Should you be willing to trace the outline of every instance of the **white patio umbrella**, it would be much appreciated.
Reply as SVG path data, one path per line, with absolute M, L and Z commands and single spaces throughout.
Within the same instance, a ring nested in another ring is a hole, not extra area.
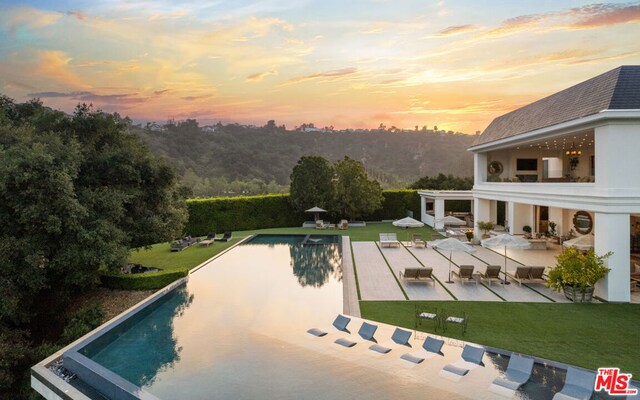
M 451 226 L 462 226 L 467 224 L 465 221 L 451 215 L 448 215 L 442 218 L 439 218 L 435 221 L 440 222 L 442 222 L 446 230 L 446 226 L 450 225 Z
M 453 283 L 451 276 L 451 261 L 453 252 L 461 252 L 472 253 L 476 251 L 474 248 L 466 244 L 455 238 L 447 238 L 439 240 L 430 243 L 432 248 L 450 252 L 449 263 L 449 274 L 447 283 Z
M 563 247 L 571 247 L 575 248 L 579 250 L 588 251 L 594 247 L 594 235 L 588 234 L 563 242 Z
M 531 244 L 525 239 L 508 234 L 502 234 L 491 238 L 482 240 L 481 243 L 483 247 L 504 248 L 505 265 L 505 269 L 504 274 L 505 276 L 503 284 L 507 285 L 511 283 L 507 281 L 507 248 L 528 248 Z
M 315 220 L 316 222 L 319 218 L 319 213 L 322 213 L 327 212 L 327 211 L 323 209 L 316 206 L 314 207 L 304 211 L 308 213 L 314 213 Z
M 424 223 L 421 222 L 414 219 L 410 217 L 405 217 L 405 218 L 398 220 L 392 222 L 393 225 L 399 227 L 403 227 L 407 229 L 410 228 L 423 227 Z M 408 241 L 408 231 L 407 233 L 407 243 Z

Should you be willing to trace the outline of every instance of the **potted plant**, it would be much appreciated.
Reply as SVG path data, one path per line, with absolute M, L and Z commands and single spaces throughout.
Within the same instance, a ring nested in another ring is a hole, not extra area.
M 556 232 L 557 225 L 554 221 L 550 221 L 548 224 L 548 229 L 547 233 L 549 237 L 553 237 L 557 236 L 557 230 Z
M 525 233 L 524 237 L 527 239 L 529 239 L 532 237 L 531 232 L 532 234 L 532 230 L 531 226 L 527 225 L 524 225 L 522 229 Z
M 485 222 L 486 221 L 478 221 L 477 226 L 478 224 L 478 228 L 484 232 L 482 236 L 483 239 L 488 238 L 490 237 L 488 233 L 490 231 L 494 228 L 494 223 L 489 221 Z
M 564 290 L 565 297 L 575 302 L 591 302 L 596 282 L 606 276 L 610 269 L 604 266 L 605 260 L 613 253 L 610 252 L 600 256 L 595 254 L 594 249 L 584 252 L 574 248 L 568 248 L 556 257 L 557 263 L 556 267 L 549 272 L 547 286 L 558 291 Z
M 466 231 L 465 232 L 465 236 L 466 236 L 468 241 L 472 241 L 474 235 L 474 231 L 472 230 L 468 230 Z

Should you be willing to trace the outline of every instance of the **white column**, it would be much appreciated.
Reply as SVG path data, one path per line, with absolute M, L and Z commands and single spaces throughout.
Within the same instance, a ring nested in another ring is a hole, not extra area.
M 494 224 L 497 224 L 497 201 L 495 200 L 491 200 L 490 203 L 490 216 L 489 218 L 491 222 L 494 222 Z
M 638 135 L 638 125 L 616 125 L 610 124 L 596 128 L 594 137 L 595 145 L 595 186 L 605 190 L 618 189 L 637 194 L 640 187 L 640 174 L 628 172 L 637 171 L 638 165 L 637 157 L 632 156 L 630 150 L 640 148 L 640 135 Z M 579 161 L 589 163 L 588 159 Z
M 614 253 L 606 260 L 606 265 L 611 269 L 605 278 L 598 282 L 596 285 L 595 295 L 611 302 L 630 302 L 630 283 L 629 276 L 630 254 L 630 214 L 609 214 L 596 212 L 594 224 L 594 248 L 597 255 L 602 255 L 610 251 Z
M 425 223 L 427 222 L 426 215 L 426 198 L 422 196 L 420 196 L 420 200 L 421 210 L 420 216 L 421 222 Z
M 487 153 L 474 153 L 474 184 L 478 184 L 486 181 L 487 175 Z
M 434 202 L 435 227 L 436 230 L 440 230 L 444 229 L 444 223 L 442 222 L 442 218 L 444 218 L 445 214 L 445 203 L 444 199 L 440 199 L 436 198 Z
M 483 232 L 478 228 L 478 221 L 486 222 L 490 220 L 490 200 L 474 197 L 474 237 L 478 239 L 482 237 Z
M 556 231 L 557 235 L 562 236 L 560 235 L 564 234 L 563 229 L 563 209 L 561 208 L 553 207 L 549 207 L 549 221 L 551 222 L 555 222 L 557 226 L 556 227 Z
M 516 233 L 515 232 L 515 203 L 513 202 L 506 202 L 505 212 L 505 216 L 507 220 L 507 226 L 504 228 L 508 228 L 508 232 L 512 234 Z

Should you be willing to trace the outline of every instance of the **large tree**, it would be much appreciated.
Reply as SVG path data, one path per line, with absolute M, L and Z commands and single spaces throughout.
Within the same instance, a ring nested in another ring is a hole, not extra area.
M 333 189 L 332 185 L 333 171 L 331 165 L 325 158 L 318 156 L 303 156 L 298 161 L 291 174 L 290 197 L 291 202 L 296 209 L 301 212 L 315 206 L 323 208 L 329 208 L 333 197 Z
M 359 218 L 378 210 L 382 205 L 383 198 L 381 185 L 375 180 L 370 180 L 362 163 L 345 156 L 344 159 L 339 161 L 334 164 L 335 177 L 334 182 L 334 200 L 337 208 L 342 215 L 352 219 Z
M 186 218 L 186 209 L 179 197 L 174 172 L 168 165 L 151 156 L 140 140 L 127 132 L 126 126 L 118 116 L 96 111 L 86 106 L 78 106 L 73 116 L 51 110 L 36 101 L 19 105 L 3 96 L 0 100 L 0 261 L 0 325 L 19 327 L 26 325 L 34 316 L 57 313 L 71 293 L 88 287 L 97 281 L 99 270 L 115 269 L 125 264 L 130 248 L 168 240 L 180 234 Z

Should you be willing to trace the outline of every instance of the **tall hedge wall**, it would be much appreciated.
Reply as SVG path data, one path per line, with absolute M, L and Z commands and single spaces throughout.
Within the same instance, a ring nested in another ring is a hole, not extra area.
M 216 232 L 246 230 L 280 227 L 300 226 L 304 220 L 304 216 L 294 211 L 289 202 L 289 195 L 279 195 L 249 196 L 240 197 L 195 199 L 186 200 L 189 213 L 189 218 L 184 232 L 189 235 L 204 235 L 210 232 Z
M 193 199 L 187 200 L 189 219 L 185 229 L 185 234 L 202 236 L 209 232 L 216 232 L 261 229 L 266 228 L 300 226 L 305 219 L 311 218 L 311 216 L 298 213 L 294 210 L 289 202 L 289 194 L 277 195 L 251 196 L 240 197 Z M 416 190 L 388 190 L 383 192 L 384 199 L 381 209 L 372 214 L 365 217 L 366 221 L 376 221 L 406 217 L 406 209 L 414 212 L 414 218 L 419 219 L 420 215 L 420 198 Z M 339 220 L 343 217 L 339 215 L 329 215 L 329 219 Z

